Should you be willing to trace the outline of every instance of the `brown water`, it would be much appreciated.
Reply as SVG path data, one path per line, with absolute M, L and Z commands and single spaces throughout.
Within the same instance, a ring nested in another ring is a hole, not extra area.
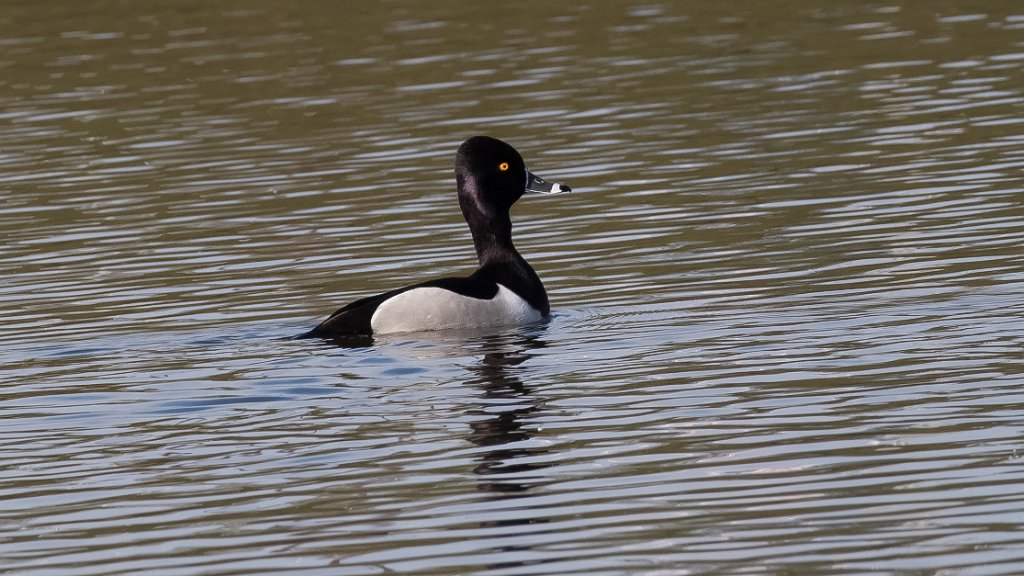
M 485 3 L 39 2 L 8 0 L 0 12 L 0 383 L 0 570 L 8 574 L 391 574 L 1018 574 L 1024 571 L 1024 8 L 1019 2 L 800 2 L 519 4 L 491 7 Z M 481 132 L 512 141 L 538 174 L 573 185 L 574 195 L 524 198 L 515 211 L 517 245 L 546 281 L 555 314 L 548 324 L 520 330 L 380 339 L 370 348 L 344 349 L 288 339 L 348 300 L 426 278 L 472 270 L 474 253 L 455 201 L 451 161 L 460 141 Z

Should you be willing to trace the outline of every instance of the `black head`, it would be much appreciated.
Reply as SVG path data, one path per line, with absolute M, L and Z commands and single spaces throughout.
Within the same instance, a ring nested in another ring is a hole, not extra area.
M 485 136 L 475 136 L 465 141 L 460 147 L 456 155 L 456 171 L 461 209 L 467 219 L 474 213 L 489 217 L 507 214 L 512 205 L 526 192 L 553 194 L 572 191 L 567 185 L 548 182 L 528 170 L 520 154 L 510 145 L 500 140 Z
M 510 145 L 500 140 L 485 136 L 475 136 L 465 141 L 460 147 L 456 155 L 455 167 L 459 190 L 460 204 L 464 213 L 468 218 L 467 209 L 487 215 L 495 215 L 508 211 L 515 202 L 524 194 L 527 180 L 527 170 L 521 155 Z

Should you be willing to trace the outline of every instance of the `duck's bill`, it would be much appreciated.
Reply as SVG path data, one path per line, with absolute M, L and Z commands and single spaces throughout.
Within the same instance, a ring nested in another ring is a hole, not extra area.
M 562 184 L 549 182 L 527 170 L 526 188 L 526 192 L 546 194 L 556 194 L 572 191 L 569 186 Z

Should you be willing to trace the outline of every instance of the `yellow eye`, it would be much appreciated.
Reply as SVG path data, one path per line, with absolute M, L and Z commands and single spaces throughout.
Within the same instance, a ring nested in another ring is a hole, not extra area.
M 509 165 L 507 162 L 503 162 L 499 164 L 499 170 L 503 171 L 507 171 L 509 169 Z

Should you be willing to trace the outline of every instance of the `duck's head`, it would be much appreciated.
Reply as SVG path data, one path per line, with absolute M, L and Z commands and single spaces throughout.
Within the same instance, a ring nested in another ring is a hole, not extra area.
M 520 154 L 510 145 L 500 140 L 486 136 L 475 136 L 465 141 L 457 151 L 455 165 L 459 194 L 460 206 L 468 221 L 472 222 L 471 215 L 481 215 L 487 217 L 506 215 L 511 207 L 524 193 L 531 192 L 552 194 L 571 191 L 569 186 L 547 182 L 528 170 Z

